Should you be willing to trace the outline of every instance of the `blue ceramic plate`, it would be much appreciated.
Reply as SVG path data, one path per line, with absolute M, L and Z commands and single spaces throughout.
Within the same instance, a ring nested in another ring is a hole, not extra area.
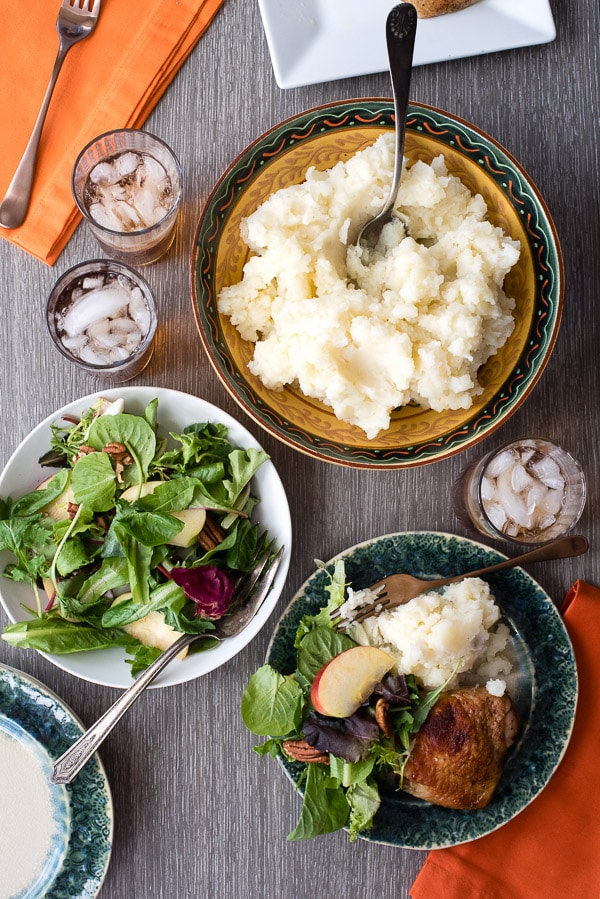
M 546 786 L 566 750 L 573 726 L 577 697 L 577 675 L 572 647 L 558 610 L 547 593 L 522 569 L 518 568 L 488 576 L 487 580 L 512 634 L 511 647 L 515 673 L 510 676 L 507 689 L 519 710 L 522 722 L 520 737 L 508 756 L 500 782 L 487 808 L 472 811 L 445 809 L 397 791 L 384 795 L 372 829 L 363 838 L 378 843 L 423 850 L 446 847 L 472 841 L 502 826 L 525 808 Z M 383 536 L 352 547 L 331 560 L 304 583 L 280 619 L 268 649 L 267 661 L 285 675 L 295 671 L 294 636 L 302 615 L 315 613 L 328 599 L 325 588 L 337 558 L 344 558 L 347 579 L 357 591 L 392 573 L 400 571 L 431 578 L 449 576 L 481 568 L 506 558 L 503 554 L 467 539 L 440 533 L 414 532 Z M 304 767 L 279 758 L 288 776 L 296 784 Z
M 113 828 L 112 802 L 108 782 L 98 758 L 94 756 L 71 785 L 65 786 L 48 785 L 54 827 L 46 857 L 32 874 L 28 885 L 16 893 L 17 897 L 53 899 L 93 899 L 98 893 L 104 880 L 110 858 Z M 31 752 L 40 775 L 49 779 L 52 763 L 83 733 L 83 727 L 71 711 L 56 695 L 35 679 L 8 666 L 0 665 L 0 736 L 16 742 L 18 746 Z

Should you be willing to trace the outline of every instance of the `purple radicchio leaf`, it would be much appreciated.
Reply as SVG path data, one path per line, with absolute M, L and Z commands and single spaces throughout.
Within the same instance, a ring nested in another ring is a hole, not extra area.
M 410 699 L 410 693 L 405 675 L 387 675 L 375 688 L 373 692 L 376 697 L 380 697 L 384 699 L 392 706 L 404 706 L 408 704 Z
M 234 582 L 221 569 L 210 565 L 191 568 L 175 567 L 170 570 L 169 575 L 179 586 L 183 587 L 186 597 L 195 604 L 195 616 L 213 619 L 221 618 L 227 610 L 231 602 L 234 590 Z
M 303 725 L 304 736 L 309 745 L 323 752 L 330 752 L 334 755 L 349 762 L 355 762 L 365 759 L 368 753 L 370 743 L 380 737 L 380 731 L 378 725 L 365 709 L 360 709 L 351 716 L 346 718 L 334 718 L 322 715 L 316 712 L 311 712 Z

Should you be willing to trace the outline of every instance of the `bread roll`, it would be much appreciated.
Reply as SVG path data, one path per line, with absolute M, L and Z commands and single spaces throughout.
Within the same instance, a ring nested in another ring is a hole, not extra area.
M 432 17 L 454 12 L 466 8 L 475 4 L 479 0 L 406 0 L 415 6 L 419 18 Z

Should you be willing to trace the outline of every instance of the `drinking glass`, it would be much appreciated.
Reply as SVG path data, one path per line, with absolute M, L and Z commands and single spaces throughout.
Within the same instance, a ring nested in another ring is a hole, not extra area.
M 492 538 L 510 540 L 520 543 L 541 544 L 559 537 L 572 529 L 582 514 L 586 497 L 586 481 L 580 465 L 566 450 L 548 439 L 537 437 L 527 437 L 512 441 L 489 453 L 473 463 L 464 470 L 453 488 L 454 512 L 466 526 Z
M 138 375 L 149 363 L 153 350 L 153 341 L 157 324 L 156 308 L 152 292 L 144 278 L 130 267 L 112 260 L 98 259 L 78 264 L 64 273 L 54 285 L 47 302 L 46 322 L 51 338 L 61 354 L 79 368 L 110 383 L 124 382 Z
M 177 157 L 166 143 L 156 136 L 145 131 L 133 129 L 121 129 L 102 134 L 90 142 L 81 152 L 76 161 L 72 176 L 72 190 L 77 205 L 89 228 L 104 251 L 111 257 L 135 266 L 145 265 L 155 261 L 167 251 L 174 239 L 176 222 L 182 195 L 182 172 Z

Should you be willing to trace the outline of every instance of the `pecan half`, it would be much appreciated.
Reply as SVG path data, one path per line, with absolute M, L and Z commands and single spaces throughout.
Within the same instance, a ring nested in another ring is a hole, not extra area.
M 67 504 L 67 512 L 69 519 L 73 520 L 79 508 L 79 506 L 77 503 L 69 502 Z
M 107 453 L 115 461 L 121 462 L 124 465 L 131 464 L 133 460 L 127 448 L 124 444 L 115 442 L 107 443 L 103 448 L 103 452 Z
M 285 740 L 282 745 L 284 750 L 289 757 L 296 761 L 310 763 L 329 764 L 329 755 L 311 746 L 304 740 Z
M 393 735 L 393 728 L 389 708 L 389 704 L 385 699 L 381 698 L 377 702 L 375 708 L 375 718 L 377 723 L 386 738 L 391 738 Z
M 209 551 L 213 549 L 217 546 L 225 539 L 226 533 L 217 521 L 209 514 L 207 514 L 205 523 L 197 538 L 200 545 L 204 550 Z
M 75 463 L 77 461 L 85 455 L 90 454 L 95 452 L 94 448 L 88 445 L 82 444 L 79 449 L 74 458 Z

